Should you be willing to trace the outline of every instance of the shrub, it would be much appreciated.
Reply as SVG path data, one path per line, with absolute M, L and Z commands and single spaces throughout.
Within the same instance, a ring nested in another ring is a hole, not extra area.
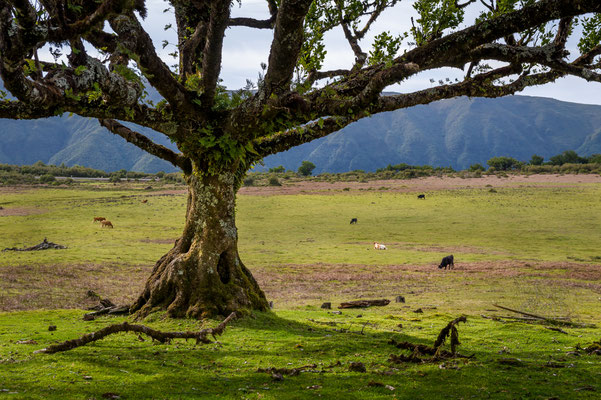
M 243 180 L 243 185 L 248 187 L 249 186 L 254 186 L 255 181 L 253 177 L 248 177 Z
M 273 176 L 271 177 L 270 177 L 268 182 L 269 186 L 281 186 L 281 184 L 278 179 L 277 177 Z
M 475 163 L 477 164 L 473 164 L 469 167 L 469 171 L 473 172 L 480 171 L 485 171 L 485 168 L 479 163 Z
M 109 178 L 109 182 L 113 183 L 117 183 L 121 182 L 121 178 L 120 177 L 116 175 L 113 175 Z
M 56 180 L 54 176 L 49 174 L 45 174 L 41 176 L 40 175 L 39 182 L 45 184 L 46 184 L 54 182 Z

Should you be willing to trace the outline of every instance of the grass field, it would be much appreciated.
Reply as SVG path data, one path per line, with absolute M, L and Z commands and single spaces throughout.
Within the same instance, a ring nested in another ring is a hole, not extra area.
M 0 248 L 33 246 L 44 239 L 67 246 L 65 250 L 0 253 L 0 397 L 13 398 L 121 398 L 339 398 L 343 399 L 490 398 L 598 398 L 601 387 L 601 357 L 574 351 L 601 339 L 599 327 L 562 327 L 565 333 L 547 329 L 551 325 L 517 322 L 506 317 L 518 315 L 493 307 L 498 304 L 536 314 L 601 326 L 601 182 L 545 181 L 530 177 L 527 182 L 469 182 L 432 189 L 418 180 L 386 183 L 330 185 L 327 189 L 286 191 L 291 187 L 244 190 L 239 194 L 237 219 L 242 257 L 274 304 L 273 311 L 233 322 L 216 344 L 200 346 L 182 341 L 160 346 L 122 333 L 88 346 L 56 355 L 31 354 L 35 350 L 126 319 L 108 316 L 86 323 L 81 318 L 90 302 L 85 293 L 91 289 L 119 304 L 131 301 L 140 290 L 155 261 L 170 248 L 184 225 L 185 192 L 165 187 L 146 188 L 147 184 L 81 186 L 73 188 L 0 188 Z M 442 327 L 459 315 L 467 315 L 467 323 L 459 325 L 460 353 L 475 357 L 422 363 L 393 363 L 388 356 L 402 353 L 387 342 L 391 339 L 431 345 Z M 407 303 L 392 303 L 385 307 L 343 311 L 340 315 L 320 309 L 321 303 L 371 298 L 392 298 L 402 294 Z M 216 325 L 218 321 L 166 320 L 153 316 L 143 323 L 165 330 L 184 330 Z M 302 368 L 297 376 L 284 375 L 280 381 L 258 368 Z M 435 268 L 443 255 L 454 254 L 457 269 L 446 272 Z M 102 228 L 91 221 L 94 216 L 106 216 L 116 228 Z M 350 362 L 364 362 L 367 372 L 349 372 Z M 374 240 L 387 245 L 387 251 L 373 251 Z M 424 191 L 427 200 L 418 200 L 415 193 Z M 49 324 L 59 327 L 55 332 L 48 331 Z M 354 216 L 360 223 L 349 225 Z

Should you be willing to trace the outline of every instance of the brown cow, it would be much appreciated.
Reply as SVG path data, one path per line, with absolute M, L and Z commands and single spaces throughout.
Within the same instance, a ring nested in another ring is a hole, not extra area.
M 113 226 L 111 222 L 107 220 L 103 220 L 102 222 L 101 220 L 101 227 L 108 227 L 113 228 Z
M 145 199 L 140 202 L 144 203 L 147 203 L 148 201 L 149 200 Z
M 93 222 L 100 222 L 106 220 L 106 218 L 104 217 L 94 217 Z

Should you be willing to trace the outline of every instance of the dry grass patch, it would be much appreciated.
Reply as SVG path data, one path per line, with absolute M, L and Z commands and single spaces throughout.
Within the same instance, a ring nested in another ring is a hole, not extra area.
M 0 217 L 17 216 L 24 216 L 38 214 L 42 214 L 47 212 L 47 210 L 35 208 L 31 208 L 15 207 L 9 208 L 3 207 L 0 211 Z
M 103 297 L 111 299 L 115 304 L 127 304 L 133 301 L 143 288 L 143 284 L 150 273 L 151 267 L 89 264 L 54 264 L 52 265 L 25 265 L 0 267 L 0 311 L 8 311 L 44 309 L 86 308 L 94 303 L 85 294 L 91 289 Z

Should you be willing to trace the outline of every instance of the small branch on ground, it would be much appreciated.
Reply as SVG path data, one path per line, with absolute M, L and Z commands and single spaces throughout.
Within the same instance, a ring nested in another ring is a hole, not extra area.
M 8 251 L 34 251 L 50 249 L 66 249 L 67 247 L 47 241 L 47 238 L 44 238 L 43 242 L 37 245 L 31 247 L 25 248 L 15 248 L 17 247 L 10 248 L 6 248 L 2 250 L 3 252 Z
M 567 334 L 569 333 L 560 328 L 556 327 L 547 327 L 545 328 L 553 331 L 559 332 L 563 334 Z
M 195 332 L 188 331 L 186 332 L 163 332 L 141 325 L 132 325 L 127 322 L 111 325 L 98 331 L 86 334 L 77 339 L 69 340 L 59 344 L 53 345 L 47 348 L 35 351 L 34 353 L 43 353 L 50 354 L 70 350 L 104 338 L 109 335 L 120 332 L 131 332 L 142 333 L 147 335 L 161 343 L 167 343 L 174 339 L 196 339 L 196 343 L 211 343 L 207 336 L 211 335 L 215 340 L 217 336 L 222 335 L 228 323 L 237 316 L 234 311 L 215 328 L 205 329 Z
M 385 306 L 389 304 L 391 300 L 384 299 L 379 300 L 363 300 L 347 302 L 340 303 L 339 309 L 356 308 L 365 308 L 373 306 Z
M 530 318 L 523 318 L 519 320 L 534 321 L 542 321 L 552 325 L 559 325 L 584 328 L 587 327 L 595 327 L 595 324 L 588 324 L 572 322 L 564 319 L 565 318 L 551 318 L 538 315 L 509 308 L 501 305 L 493 304 L 493 306 L 500 308 L 504 310 L 520 314 Z M 513 319 L 518 319 L 517 317 L 513 317 Z M 506 318 L 512 318 L 510 317 L 503 317 Z

